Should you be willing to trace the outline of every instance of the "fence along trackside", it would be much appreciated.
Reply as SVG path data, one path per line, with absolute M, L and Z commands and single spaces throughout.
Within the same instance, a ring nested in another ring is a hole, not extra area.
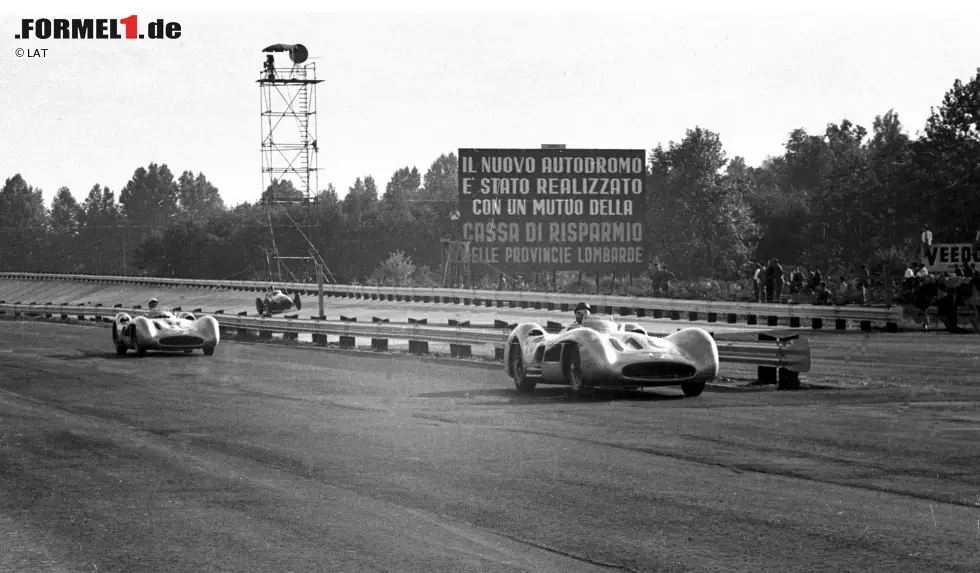
M 751 303 L 746 302 L 704 301 L 604 295 L 429 288 L 381 287 L 330 284 L 324 286 L 324 294 L 331 297 L 394 301 L 447 303 L 491 307 L 529 308 L 567 311 L 585 296 L 599 310 L 608 314 L 633 315 L 658 319 L 666 312 L 669 318 L 680 319 L 683 312 L 692 321 L 704 317 L 709 322 L 717 322 L 721 316 L 730 324 L 736 323 L 739 316 L 745 317 L 746 324 L 754 325 L 762 317 L 772 326 L 777 326 L 780 319 L 788 319 L 790 327 L 801 327 L 801 319 L 809 319 L 814 329 L 823 328 L 823 322 L 833 320 L 837 329 L 846 329 L 848 320 L 858 322 L 862 330 L 870 330 L 873 322 L 884 323 L 888 331 L 896 331 L 902 315 L 901 307 L 879 308 Z M 316 286 L 308 283 L 289 283 L 250 281 L 235 281 L 94 275 L 2 272 L 0 278 L 28 280 L 50 280 L 142 284 L 156 286 L 178 286 L 253 291 L 267 291 L 270 286 L 292 292 L 302 292 L 308 295 L 317 294 Z
M 199 316 L 209 315 L 217 319 L 222 330 L 237 329 L 239 335 L 248 335 L 250 331 L 258 331 L 260 339 L 270 339 L 272 333 L 283 333 L 287 339 L 295 339 L 299 333 L 311 334 L 315 344 L 326 345 L 328 336 L 340 337 L 340 346 L 355 347 L 355 338 L 370 338 L 373 350 L 388 350 L 388 340 L 408 340 L 411 353 L 428 354 L 430 342 L 449 343 L 451 355 L 462 358 L 471 357 L 473 345 L 492 345 L 495 349 L 495 356 L 500 360 L 509 334 L 509 329 L 484 329 L 460 326 L 432 326 L 415 324 L 365 323 L 361 324 L 343 321 L 309 320 L 286 318 L 266 318 L 195 312 Z M 810 371 L 810 347 L 808 341 L 796 335 L 781 339 L 762 334 L 763 342 L 717 342 L 721 362 L 752 364 L 759 366 L 760 382 L 775 381 L 778 369 L 779 384 L 798 385 L 798 374 Z M 110 320 L 118 313 L 141 314 L 141 309 L 102 306 L 6 303 L 0 301 L 0 314 L 10 313 L 20 315 L 53 317 L 60 314 L 61 319 L 94 317 L 99 320 Z

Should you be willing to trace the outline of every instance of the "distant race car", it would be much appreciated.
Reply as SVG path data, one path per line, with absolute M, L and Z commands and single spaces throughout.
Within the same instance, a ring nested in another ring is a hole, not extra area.
M 596 389 L 635 389 L 649 387 L 680 386 L 685 395 L 693 397 L 702 394 L 706 383 L 717 376 L 719 368 L 719 354 L 714 339 L 704 329 L 686 328 L 662 338 L 651 336 L 637 323 L 618 323 L 609 315 L 593 315 L 586 318 L 581 325 L 568 326 L 559 333 L 549 333 L 537 323 L 521 323 L 513 330 L 504 349 L 505 368 L 520 393 L 532 393 L 537 384 L 568 385 L 574 395 L 585 395 Z
M 295 307 L 297 311 L 302 309 L 301 300 L 297 292 L 292 298 L 278 290 L 272 293 L 266 293 L 265 298 L 257 297 L 255 301 L 256 309 L 261 316 L 266 316 L 287 311 Z
M 134 350 L 137 356 L 145 356 L 148 350 L 161 351 L 182 351 L 189 354 L 199 347 L 207 357 L 213 355 L 220 340 L 219 322 L 213 317 L 209 316 L 196 317 L 188 312 L 175 313 L 163 311 L 149 317 L 141 316 L 132 317 L 125 313 L 120 313 L 115 316 L 112 328 L 112 337 L 117 354 L 123 355 L 130 349 Z

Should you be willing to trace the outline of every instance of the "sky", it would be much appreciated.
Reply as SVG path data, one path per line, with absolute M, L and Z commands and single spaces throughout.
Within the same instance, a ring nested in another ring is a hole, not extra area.
M 50 201 L 57 189 L 66 185 L 80 202 L 96 182 L 119 192 L 138 167 L 165 162 L 176 175 L 186 170 L 205 174 L 228 205 L 257 201 L 269 180 L 262 172 L 259 77 L 267 46 L 279 43 L 306 45 L 321 82 L 317 88 L 318 182 L 321 189 L 332 183 L 342 197 L 358 177 L 373 175 L 381 192 L 397 168 L 417 167 L 422 175 L 439 156 L 463 148 L 538 148 L 545 143 L 562 143 L 571 148 L 649 149 L 683 139 L 687 130 L 699 126 L 719 133 L 728 157 L 742 156 L 751 166 L 781 152 L 790 132 L 800 127 L 814 134 L 845 118 L 870 129 L 875 116 L 893 109 L 913 137 L 957 78 L 967 82 L 980 68 L 979 3 L 927 3 L 830 1 L 798 8 L 787 2 L 546 2 L 533 0 L 474 3 L 475 9 L 462 2 L 296 2 L 247 5 L 228 13 L 215 2 L 174 1 L 143 8 L 132 2 L 86 2 L 87 10 L 79 13 L 72 2 L 48 2 L 29 13 L 0 12 L 0 175 L 5 179 L 19 173 Z M 181 24 L 181 36 L 175 40 L 17 39 L 23 18 L 122 18 L 136 13 L 141 31 L 155 18 Z M 277 65 L 289 66 L 285 55 L 277 54 Z M 45 57 L 27 57 L 45 48 Z

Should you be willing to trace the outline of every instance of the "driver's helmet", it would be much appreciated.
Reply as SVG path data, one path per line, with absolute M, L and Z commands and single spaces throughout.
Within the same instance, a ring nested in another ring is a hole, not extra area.
M 159 303 L 157 299 L 155 298 L 151 298 L 148 303 L 148 307 L 150 310 L 154 310 L 158 308 Z
M 591 307 L 588 303 L 584 302 L 579 302 L 576 306 L 574 310 L 575 318 L 576 323 L 581 324 L 585 317 L 589 315 L 592 311 Z

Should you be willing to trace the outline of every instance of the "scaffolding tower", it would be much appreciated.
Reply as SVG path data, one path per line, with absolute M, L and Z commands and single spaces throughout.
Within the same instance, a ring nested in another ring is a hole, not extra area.
M 319 191 L 316 101 L 316 86 L 324 81 L 316 78 L 315 62 L 306 63 L 308 52 L 302 44 L 277 44 L 263 49 L 267 56 L 258 82 L 260 89 L 260 100 L 262 175 L 262 191 L 261 202 L 268 207 L 267 213 L 271 242 L 266 258 L 271 279 L 274 275 L 281 283 L 284 267 L 294 280 L 299 281 L 285 261 L 299 260 L 311 263 L 333 283 L 333 277 L 313 243 L 290 213 L 289 207 L 296 204 L 310 205 L 316 202 L 316 195 Z M 282 256 L 277 242 L 272 213 L 279 208 L 307 243 L 307 252 L 303 255 Z M 274 54 L 278 52 L 287 52 L 292 65 L 288 67 L 277 67 Z
M 471 282 L 472 278 L 470 264 L 470 241 L 442 238 L 443 266 L 443 288 L 454 288 L 458 287 L 467 288 L 472 286 Z

